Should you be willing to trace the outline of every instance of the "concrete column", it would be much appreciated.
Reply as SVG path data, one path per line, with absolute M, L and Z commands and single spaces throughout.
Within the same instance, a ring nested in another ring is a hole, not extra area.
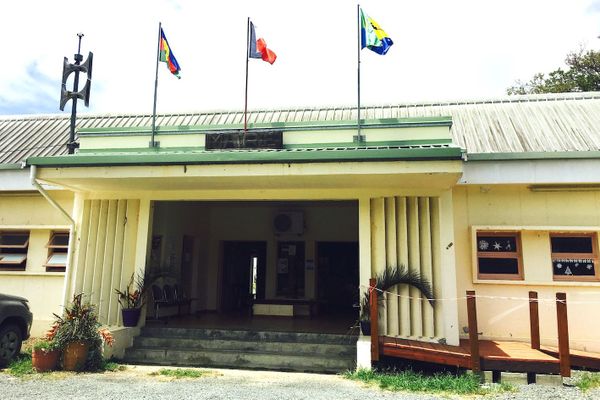
M 432 232 L 431 238 L 433 286 L 434 294 L 437 297 L 441 297 L 442 290 L 441 289 L 442 271 L 441 256 L 440 231 L 440 198 L 438 197 L 430 198 L 431 233 Z M 441 302 L 436 302 L 434 309 L 434 319 L 435 337 L 444 337 L 444 320 Z
M 73 294 L 78 274 L 78 256 L 81 248 L 79 239 L 81 234 L 82 224 L 84 217 L 84 197 L 79 193 L 75 193 L 73 203 L 72 216 L 76 224 L 70 228 L 69 237 L 67 263 L 62 296 L 62 303 L 63 305 L 67 304 Z
M 408 230 L 409 270 L 420 273 L 420 261 L 419 228 L 419 205 L 417 197 L 409 197 L 407 202 L 408 210 L 407 216 Z M 411 332 L 412 336 L 420 337 L 423 335 L 422 312 L 422 304 L 418 298 L 422 295 L 418 289 L 411 287 L 409 290 L 410 295 L 411 323 Z
M 456 299 L 457 295 L 456 268 L 454 238 L 453 208 L 452 191 L 448 190 L 441 195 L 440 200 L 440 247 L 441 257 L 440 262 L 443 267 L 441 270 L 441 298 L 448 299 Z M 458 305 L 456 300 L 443 300 L 440 305 L 443 314 L 444 324 L 444 336 L 448 344 L 453 345 L 459 345 L 459 336 Z
M 421 276 L 433 284 L 432 262 L 431 239 L 430 199 L 427 197 L 421 197 L 418 202 L 419 204 L 419 232 L 420 262 Z M 434 320 L 433 309 L 427 300 L 421 300 L 422 307 L 423 329 L 423 334 L 426 338 L 430 338 L 434 336 Z M 422 292 L 419 296 L 423 297 Z
M 370 198 L 364 197 L 359 199 L 359 205 L 358 209 L 359 215 L 359 286 L 359 299 L 362 299 L 363 293 L 367 289 L 371 275 L 371 209 Z M 362 368 L 371 369 L 371 346 L 370 337 L 365 337 L 361 335 L 357 343 L 357 368 Z
M 407 201 L 406 197 L 396 197 L 397 233 L 396 232 L 398 260 L 399 264 L 408 269 L 409 262 L 408 239 L 407 206 Z M 399 298 L 400 331 L 400 335 L 405 336 L 411 336 L 411 315 L 409 295 L 410 295 L 408 285 L 401 285 L 398 290 Z
M 398 266 L 397 253 L 397 242 L 396 235 L 397 231 L 396 226 L 396 205 L 394 197 L 387 197 L 385 200 L 385 226 L 386 256 L 386 266 Z M 387 334 L 391 336 L 396 336 L 399 334 L 398 297 L 394 295 L 398 293 L 397 285 L 389 290 L 390 294 L 386 300 L 387 322 Z
M 384 198 L 373 198 L 371 201 L 371 257 L 372 276 L 374 277 L 379 274 L 385 269 L 386 259 L 386 242 L 385 235 L 386 231 L 385 210 L 385 205 Z M 384 308 L 379 315 L 379 335 L 387 335 L 387 318 L 386 309 Z M 382 304 L 385 306 L 387 300 L 385 294 L 379 294 L 383 296 L 383 300 Z

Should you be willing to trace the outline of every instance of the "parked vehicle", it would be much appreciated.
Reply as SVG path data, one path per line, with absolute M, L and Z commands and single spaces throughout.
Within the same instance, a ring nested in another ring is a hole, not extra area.
M 32 321 L 32 314 L 29 309 L 28 300 L 21 297 L 3 294 L 0 294 L 0 367 L 6 366 L 21 350 L 22 341 L 29 338 Z

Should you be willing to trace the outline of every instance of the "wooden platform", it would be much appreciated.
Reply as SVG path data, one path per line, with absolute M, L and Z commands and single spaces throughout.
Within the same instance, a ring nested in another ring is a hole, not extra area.
M 570 349 L 570 360 L 572 365 L 576 367 L 583 368 L 590 370 L 600 370 L 600 354 L 596 353 Z M 541 346 L 541 351 L 551 356 L 558 358 L 558 350 L 556 347 L 548 346 Z
M 470 369 L 474 372 L 493 371 L 495 375 L 500 372 L 523 372 L 528 374 L 528 379 L 535 383 L 535 374 L 559 374 L 563 377 L 571 377 L 571 367 L 600 370 L 600 354 L 570 350 L 569 341 L 566 293 L 556 293 L 557 330 L 558 348 L 542 347 L 540 342 L 538 299 L 537 292 L 529 291 L 530 326 L 531 338 L 530 343 L 509 341 L 480 340 L 478 334 L 476 299 L 475 290 L 466 290 L 466 299 L 469 339 L 461 339 L 458 346 L 410 340 L 379 335 L 378 314 L 379 316 L 377 283 L 375 278 L 371 278 L 369 295 L 371 323 L 371 360 L 378 361 L 380 355 L 452 366 Z
M 540 350 L 532 349 L 529 343 L 504 341 L 497 341 L 479 340 L 481 369 L 495 371 L 540 373 L 549 374 L 560 374 L 560 367 L 557 348 L 543 346 Z M 461 340 L 459 346 L 455 346 L 394 338 L 385 336 L 380 338 L 381 355 L 472 369 L 469 340 Z M 575 367 L 600 370 L 600 354 L 571 350 L 571 365 Z

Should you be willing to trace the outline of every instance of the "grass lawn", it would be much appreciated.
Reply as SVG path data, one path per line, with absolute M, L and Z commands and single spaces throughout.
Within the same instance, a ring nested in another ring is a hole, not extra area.
M 431 375 L 426 375 L 409 370 L 403 371 L 378 371 L 363 369 L 347 372 L 344 376 L 349 379 L 363 382 L 370 385 L 376 385 L 385 390 L 396 391 L 403 391 L 433 393 L 458 394 L 462 395 L 473 394 L 479 395 L 510 391 L 515 390 L 511 385 L 505 384 L 481 385 L 479 377 L 470 373 L 460 374 L 456 375 L 448 373 L 438 373 Z

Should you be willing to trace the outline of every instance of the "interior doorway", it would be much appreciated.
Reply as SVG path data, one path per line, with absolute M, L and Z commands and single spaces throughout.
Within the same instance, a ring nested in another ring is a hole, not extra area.
M 264 300 L 265 294 L 266 252 L 267 242 L 263 241 L 223 241 L 223 267 L 221 291 L 221 300 L 220 309 L 222 313 L 239 312 L 249 312 L 253 300 Z
M 357 311 L 353 306 L 359 302 L 359 249 L 358 242 L 324 242 L 317 242 L 318 267 L 318 296 L 322 311 L 329 314 L 340 313 L 352 313 Z

